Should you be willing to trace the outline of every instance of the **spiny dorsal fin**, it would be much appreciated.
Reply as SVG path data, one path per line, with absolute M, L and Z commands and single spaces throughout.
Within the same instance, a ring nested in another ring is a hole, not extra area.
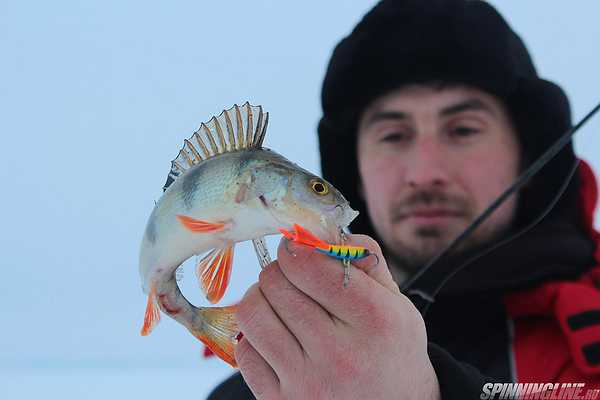
M 184 144 L 177 156 L 171 163 L 171 169 L 168 175 L 167 180 L 163 188 L 165 190 L 180 176 L 190 168 L 202 161 L 223 153 L 251 149 L 261 148 L 266 132 L 268 121 L 268 113 L 264 112 L 261 106 L 252 106 L 247 102 L 241 106 L 235 104 L 232 108 L 225 110 L 218 116 L 214 116 L 207 122 L 201 124 L 199 129 L 188 139 L 184 139 Z

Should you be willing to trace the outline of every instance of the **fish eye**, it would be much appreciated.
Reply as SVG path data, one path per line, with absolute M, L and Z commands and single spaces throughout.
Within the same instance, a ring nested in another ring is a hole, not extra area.
M 320 180 L 312 180 L 310 184 L 313 191 L 317 194 L 323 196 L 329 193 L 329 189 L 326 183 Z

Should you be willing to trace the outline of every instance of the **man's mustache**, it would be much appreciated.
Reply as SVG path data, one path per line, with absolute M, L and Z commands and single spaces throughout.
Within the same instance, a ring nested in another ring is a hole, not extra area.
M 396 203 L 392 206 L 391 215 L 394 220 L 402 219 L 413 212 L 425 209 L 438 209 L 461 215 L 467 215 L 470 210 L 470 203 L 463 198 L 437 190 L 423 190 L 413 193 L 401 201 Z

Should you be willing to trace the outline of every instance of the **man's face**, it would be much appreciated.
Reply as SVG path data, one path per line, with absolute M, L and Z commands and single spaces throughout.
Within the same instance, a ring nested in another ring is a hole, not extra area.
M 519 174 L 520 150 L 516 133 L 503 104 L 493 96 L 479 90 L 463 86 L 454 86 L 441 89 L 429 86 L 411 85 L 379 98 L 364 111 L 359 122 L 357 148 L 362 194 L 367 204 L 369 215 L 376 230 L 388 250 L 392 265 L 407 272 L 419 268 L 456 237 L 504 191 Z M 505 232 L 514 218 L 517 199 L 513 195 L 464 242 L 462 249 L 488 241 Z

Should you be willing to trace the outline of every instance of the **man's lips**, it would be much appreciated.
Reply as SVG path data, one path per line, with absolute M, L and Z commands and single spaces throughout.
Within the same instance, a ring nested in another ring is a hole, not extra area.
M 418 223 L 429 223 L 442 222 L 447 219 L 463 217 L 461 216 L 465 215 L 461 212 L 456 210 L 440 208 L 419 208 L 417 209 L 407 210 L 396 215 L 395 221 L 399 221 L 412 220 Z
M 460 213 L 456 211 L 443 209 L 425 209 L 423 210 L 415 210 L 408 213 L 409 217 L 441 217 L 447 216 L 448 217 L 453 217 L 460 216 Z

